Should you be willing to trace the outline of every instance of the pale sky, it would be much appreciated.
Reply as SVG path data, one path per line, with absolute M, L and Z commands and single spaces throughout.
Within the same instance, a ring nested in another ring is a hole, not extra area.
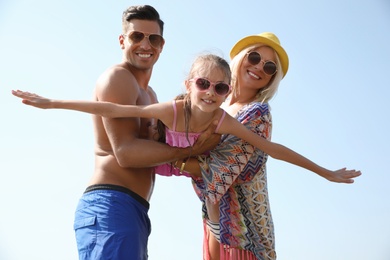
M 183 90 L 183 81 L 193 59 L 202 52 L 213 52 L 227 59 L 231 46 L 242 37 L 267 31 L 276 33 L 290 57 L 290 68 L 271 104 L 273 120 L 273 140 L 291 148 L 325 167 L 335 170 L 344 167 L 361 170 L 364 174 L 351 185 L 332 183 L 304 169 L 270 158 L 268 164 L 268 179 L 271 206 L 275 227 L 278 260 L 390 260 L 390 176 L 386 162 L 390 159 L 389 112 L 390 81 L 388 75 L 390 67 L 390 4 L 389 0 L 247 1 L 178 1 L 98 1 L 0 0 L 0 105 L 2 109 L 0 164 L 1 181 L 0 202 L 2 213 L 0 224 L 0 260 L 63 260 L 78 259 L 73 228 L 74 211 L 93 171 L 93 130 L 90 116 L 72 111 L 45 111 L 23 105 L 11 93 L 11 89 L 21 89 L 58 99 L 90 99 L 97 77 L 108 67 L 121 61 L 118 37 L 121 32 L 121 13 L 131 4 L 151 4 L 158 10 L 165 23 L 165 48 L 156 66 L 150 83 L 161 101 L 169 101 Z M 190 179 L 182 177 L 158 177 L 151 203 L 150 216 L 153 228 L 149 243 L 150 260 L 200 260 L 202 253 L 201 205 L 190 185 Z

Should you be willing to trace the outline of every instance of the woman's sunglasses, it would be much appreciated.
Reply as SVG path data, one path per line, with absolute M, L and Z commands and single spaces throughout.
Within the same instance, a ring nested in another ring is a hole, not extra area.
M 277 71 L 277 67 L 274 61 L 263 61 L 261 56 L 260 53 L 253 51 L 252 52 L 248 52 L 247 55 L 248 62 L 252 65 L 256 65 L 260 63 L 261 61 L 263 64 L 263 70 L 266 74 L 270 76 L 274 75 Z
M 212 85 L 214 88 L 214 92 L 218 95 L 223 96 L 227 94 L 228 94 L 231 89 L 231 86 L 225 83 L 221 82 L 211 82 L 210 80 L 203 78 L 199 77 L 188 80 L 195 82 L 195 84 L 198 90 L 202 92 L 207 91 Z
M 128 36 L 129 41 L 135 44 L 140 43 L 145 37 L 149 39 L 148 40 L 150 44 L 153 48 L 161 48 L 165 41 L 163 37 L 161 35 L 155 34 L 148 34 L 138 31 L 133 31 L 128 34 L 129 35 L 123 34 L 124 37 Z

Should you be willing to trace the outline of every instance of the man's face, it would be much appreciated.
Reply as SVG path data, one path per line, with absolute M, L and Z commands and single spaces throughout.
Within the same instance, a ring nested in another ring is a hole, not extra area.
M 128 62 L 131 65 L 139 69 L 151 69 L 158 59 L 161 52 L 165 43 L 163 38 L 158 36 L 160 33 L 160 28 L 157 22 L 144 20 L 132 19 L 128 27 L 127 32 L 119 37 L 120 43 L 123 53 L 124 61 Z

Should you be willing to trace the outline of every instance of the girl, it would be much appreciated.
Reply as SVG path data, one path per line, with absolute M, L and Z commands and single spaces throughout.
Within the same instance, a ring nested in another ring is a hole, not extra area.
M 185 147 L 192 146 L 197 137 L 212 124 L 217 124 L 215 132 L 219 134 L 231 134 L 244 140 L 276 159 L 283 160 L 310 170 L 332 181 L 336 181 L 331 171 L 321 167 L 295 152 L 279 144 L 273 143 L 259 136 L 247 128 L 225 112 L 220 106 L 232 89 L 229 84 L 231 80 L 231 74 L 229 65 L 225 60 L 215 55 L 209 54 L 197 58 L 193 64 L 188 78 L 185 82 L 187 93 L 172 102 L 161 103 L 144 106 L 121 105 L 108 102 L 55 100 L 46 98 L 30 93 L 17 90 L 12 92 L 15 96 L 24 99 L 22 103 L 44 109 L 53 108 L 75 110 L 111 118 L 126 117 L 158 118 L 165 126 L 165 141 L 172 146 Z M 167 165 L 157 166 L 156 173 L 163 175 L 189 175 L 185 172 L 186 160 Z M 164 141 L 163 129 L 159 129 L 160 133 L 159 139 Z M 349 183 L 353 181 L 348 177 L 340 180 Z M 340 169 L 340 174 L 349 174 L 345 169 Z

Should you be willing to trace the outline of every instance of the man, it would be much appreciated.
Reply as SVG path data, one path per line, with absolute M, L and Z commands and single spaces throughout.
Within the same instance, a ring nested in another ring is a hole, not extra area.
M 155 177 L 151 167 L 162 163 L 185 158 L 195 154 L 200 154 L 207 150 L 211 149 L 211 142 L 204 142 L 206 147 L 201 147 L 200 142 L 192 148 L 176 148 L 147 139 L 150 126 L 154 123 L 152 119 L 132 118 L 112 119 L 93 116 L 96 143 L 95 152 L 95 170 L 89 185 L 81 198 L 75 214 L 74 226 L 75 230 L 80 259 L 129 259 L 134 260 L 147 259 L 147 244 L 150 231 L 150 223 L 148 215 L 149 202 L 153 189 Z M 122 33 L 119 37 L 120 46 L 123 52 L 122 62 L 106 70 L 98 79 L 95 91 L 95 100 L 134 105 L 146 105 L 158 102 L 155 93 L 148 85 L 154 65 L 158 59 L 165 42 L 162 36 L 164 23 L 160 18 L 158 13 L 152 6 L 132 6 L 123 12 L 122 23 Z

